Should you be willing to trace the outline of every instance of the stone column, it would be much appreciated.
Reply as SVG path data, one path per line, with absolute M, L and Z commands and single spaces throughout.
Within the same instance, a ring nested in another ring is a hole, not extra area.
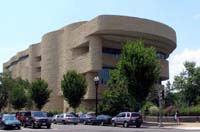
M 102 41 L 100 37 L 94 36 L 90 36 L 89 39 L 89 50 L 90 62 L 91 70 L 94 71 L 99 71 L 102 67 Z

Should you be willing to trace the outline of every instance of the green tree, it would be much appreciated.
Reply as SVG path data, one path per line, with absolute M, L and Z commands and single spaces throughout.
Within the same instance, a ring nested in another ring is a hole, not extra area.
M 135 98 L 136 104 L 134 104 L 141 108 L 141 105 L 145 100 L 156 81 L 159 79 L 160 69 L 160 63 L 159 63 L 157 58 L 155 49 L 151 48 L 145 48 L 143 42 L 144 41 L 139 40 L 137 41 L 131 41 L 127 42 L 123 48 L 120 60 L 117 66 L 117 68 L 120 72 L 121 76 L 127 80 L 127 89 L 131 96 Z
M 6 88 L 5 90 L 5 86 L 4 88 L 0 83 L 0 113 L 1 111 L 7 104 L 8 94 Z
M 19 77 L 15 79 L 16 83 L 16 85 L 20 85 L 21 88 L 22 86 L 25 92 L 26 98 L 26 106 L 24 106 L 28 109 L 32 109 L 33 105 L 33 102 L 31 98 L 29 92 L 30 87 L 31 89 L 31 85 L 27 79 L 25 80 L 23 80 L 23 79 Z
M 76 108 L 78 107 L 81 102 L 81 97 L 82 99 L 86 92 L 86 89 L 87 85 L 85 77 L 82 75 L 73 70 L 69 70 L 64 76 L 63 74 L 63 80 L 61 81 L 61 85 L 64 97 L 65 100 L 69 102 L 70 107 L 74 108 L 74 109 L 76 113 Z
M 14 80 L 12 79 L 11 74 L 10 72 L 3 72 L 5 73 L 0 73 L 0 112 L 4 107 L 8 106 L 7 105 L 10 101 L 10 96 L 9 91 L 13 88 L 14 84 Z
M 40 111 L 43 107 L 49 100 L 50 95 L 52 91 L 49 88 L 48 90 L 48 86 L 47 82 L 43 81 L 45 80 L 38 79 L 38 80 L 33 81 L 31 87 L 29 91 L 30 95 L 30 97 L 34 102 L 36 106 Z
M 27 101 L 27 97 L 25 93 L 25 91 L 23 85 L 16 85 L 16 87 L 11 90 L 11 97 L 10 95 L 11 99 L 10 100 L 13 107 L 15 109 L 19 110 L 25 107 Z
M 21 79 L 23 78 L 18 77 L 15 79 L 16 85 L 20 85 L 26 90 L 30 89 L 31 84 L 29 82 L 26 78 L 26 80 Z
M 102 100 L 100 104 L 100 112 L 106 114 L 115 116 L 113 115 L 115 115 L 120 112 L 125 110 L 129 110 L 130 108 L 130 96 L 128 92 L 127 88 L 125 84 L 125 80 L 121 77 L 118 70 L 112 70 L 110 74 L 110 80 L 108 82 L 108 89 L 105 91 L 104 91 Z
M 194 105 L 198 104 L 198 96 L 200 96 L 200 89 L 199 91 L 200 83 L 200 67 L 196 67 L 196 66 L 195 62 L 187 62 L 187 60 L 184 64 L 185 70 L 182 72 L 177 76 L 175 76 L 173 84 L 173 88 L 178 92 L 179 92 L 180 100 L 182 100 L 182 103 L 180 104 L 184 104 L 188 106 Z

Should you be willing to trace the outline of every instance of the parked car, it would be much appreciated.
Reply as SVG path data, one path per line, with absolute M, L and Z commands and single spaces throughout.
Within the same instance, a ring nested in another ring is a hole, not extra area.
M 54 124 L 56 124 L 57 120 L 59 116 L 58 114 L 55 115 L 51 118 L 53 119 L 51 119 Z
M 46 112 L 36 111 L 28 111 L 30 112 L 25 112 L 24 116 L 23 125 L 24 127 L 31 126 L 31 128 L 37 128 L 35 127 L 40 128 L 42 127 L 40 126 L 46 126 L 48 129 L 51 128 L 51 118 L 50 120 L 47 116 L 47 113 Z
M 123 125 L 125 127 L 129 127 L 131 125 L 136 125 L 137 128 L 139 128 L 143 122 L 142 115 L 138 112 L 122 112 L 117 115 L 118 116 L 113 117 L 111 123 L 112 121 L 112 126 L 121 125 Z
M 25 112 L 23 111 L 19 111 L 21 112 L 16 112 L 16 118 L 22 123 L 23 123 L 24 117 Z
M 102 126 L 106 124 L 111 124 L 111 121 L 112 117 L 108 115 L 99 115 L 96 117 L 96 121 L 94 121 L 98 124 L 102 125 Z
M 57 115 L 57 117 L 54 121 L 55 125 L 57 123 L 69 124 L 72 124 L 77 125 L 79 121 L 79 117 L 76 117 L 75 115 L 67 113 L 62 113 L 64 114 Z
M 21 122 L 20 121 L 16 119 L 15 115 L 11 114 L 3 114 L 0 121 L 0 128 L 5 129 L 10 128 L 14 128 L 21 129 Z
M 80 122 L 84 124 L 84 125 L 91 124 L 95 124 L 96 120 L 96 116 L 92 114 L 82 114 L 78 117 L 80 118 Z
M 3 114 L 0 114 L 0 121 L 1 121 Z

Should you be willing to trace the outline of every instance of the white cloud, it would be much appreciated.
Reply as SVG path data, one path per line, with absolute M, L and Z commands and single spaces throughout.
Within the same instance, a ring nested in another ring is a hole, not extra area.
M 200 19 L 200 14 L 196 14 L 192 17 L 197 20 L 198 19 Z
M 177 54 L 173 56 L 172 57 L 169 62 L 169 67 L 170 77 L 170 81 L 172 84 L 175 75 L 180 75 L 178 74 L 184 70 L 184 65 L 183 65 L 185 61 L 194 61 L 196 64 L 196 66 L 200 66 L 200 49 L 195 50 L 185 49 L 182 53 L 178 54 Z

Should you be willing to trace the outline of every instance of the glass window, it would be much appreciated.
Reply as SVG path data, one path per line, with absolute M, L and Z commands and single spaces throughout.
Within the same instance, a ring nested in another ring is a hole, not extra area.
M 121 117 L 125 117 L 126 114 L 124 113 L 122 113 Z
M 39 56 L 35 57 L 35 60 L 38 62 L 40 62 L 42 58 L 40 57 L 42 56 Z
M 103 69 L 98 72 L 98 74 L 100 81 L 99 79 L 100 84 L 107 84 L 108 81 L 110 77 L 109 74 L 110 70 L 116 69 L 114 67 L 110 67 L 104 66 Z
M 102 50 L 103 54 L 107 54 L 111 55 L 117 59 L 119 59 L 121 55 L 121 49 L 109 48 L 103 48 Z
M 157 52 L 156 54 L 158 59 L 166 59 L 167 57 L 167 55 L 166 54 L 161 52 Z
M 138 113 L 132 113 L 132 117 L 136 117 L 141 115 Z
M 29 56 L 30 55 L 26 55 L 21 57 L 20 57 L 18 61 L 22 61 L 28 58 Z
M 47 114 L 43 112 L 34 112 L 33 111 L 32 116 L 37 117 L 47 117 Z

